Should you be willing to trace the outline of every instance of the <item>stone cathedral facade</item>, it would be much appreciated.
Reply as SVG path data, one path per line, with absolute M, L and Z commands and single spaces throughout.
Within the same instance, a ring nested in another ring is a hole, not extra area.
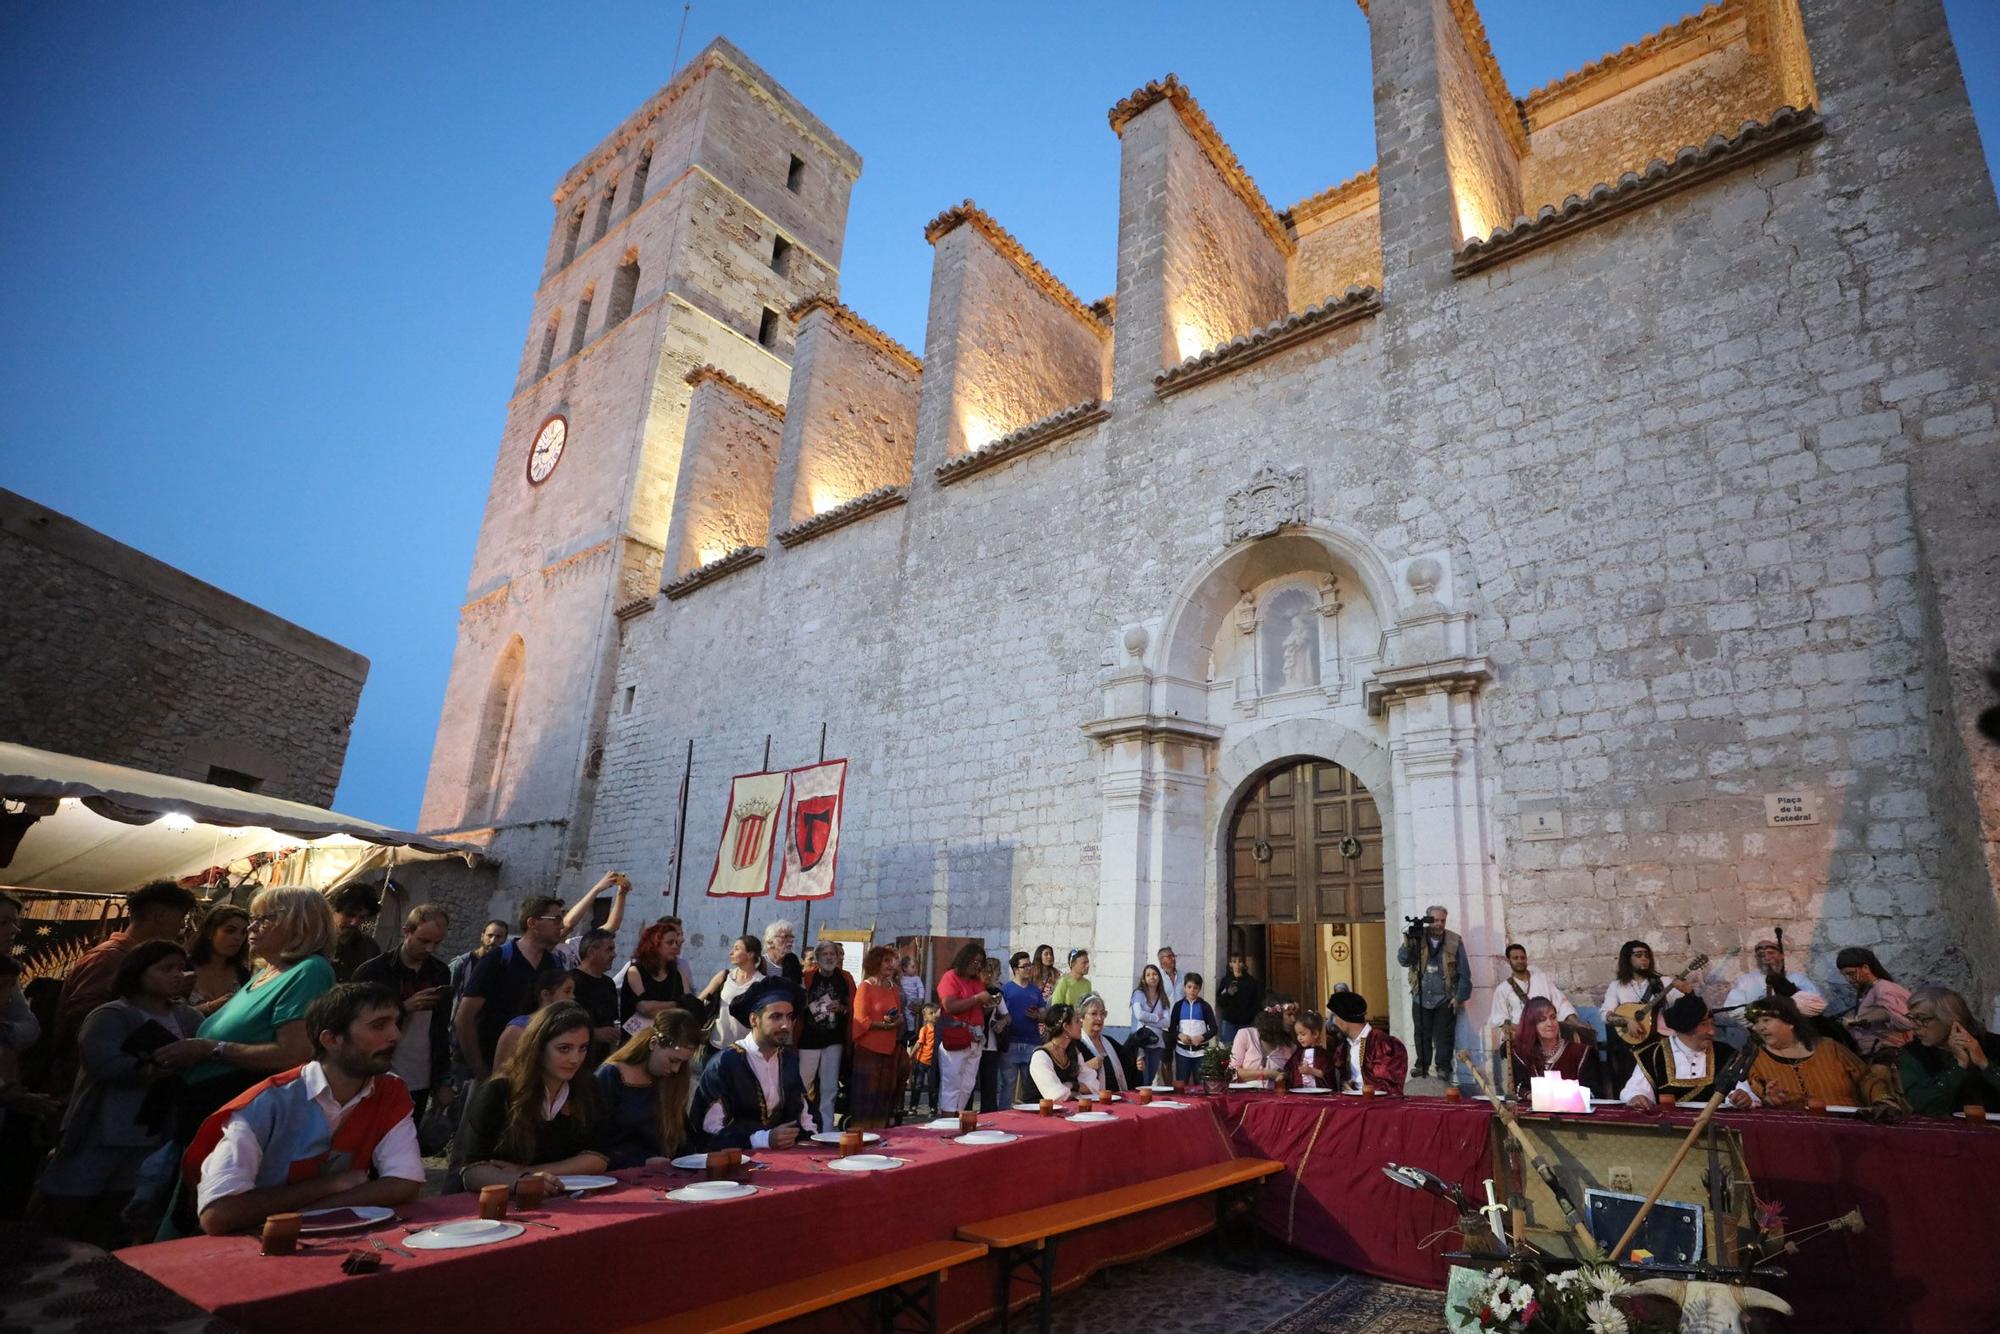
M 925 346 L 904 349 L 838 300 L 838 266 L 857 154 L 736 48 L 715 42 L 561 179 L 544 273 L 491 486 L 423 812 L 423 828 L 486 840 L 502 866 L 494 904 L 621 866 L 652 888 L 670 880 L 683 764 L 694 743 L 681 908 L 704 966 L 741 923 L 741 904 L 703 899 L 730 775 L 831 755 L 850 758 L 837 899 L 815 921 L 897 935 L 983 936 L 991 949 L 1086 946 L 1117 1019 L 1138 968 L 1162 942 L 1211 978 L 1232 946 L 1309 997 L 1347 980 L 1407 1034 L 1407 993 L 1392 955 L 1403 917 L 1444 903 L 1474 957 L 1476 1017 L 1512 938 L 1586 1004 L 1602 991 L 1621 941 L 1647 937 L 1668 965 L 1705 951 L 1727 981 L 1754 935 L 1780 924 L 1824 986 L 1839 946 L 1871 945 L 1899 977 L 1947 980 L 1988 1003 L 2000 978 L 2000 758 L 1973 729 L 2000 629 L 2000 454 L 1994 418 L 2000 219 L 1938 0 L 1725 0 L 1526 97 L 1510 92 L 1470 0 L 1368 0 L 1378 165 L 1282 211 L 1261 193 L 1187 87 L 1167 76 L 1110 106 L 1121 153 L 1116 292 L 1080 297 L 970 200 L 928 223 L 934 266 Z

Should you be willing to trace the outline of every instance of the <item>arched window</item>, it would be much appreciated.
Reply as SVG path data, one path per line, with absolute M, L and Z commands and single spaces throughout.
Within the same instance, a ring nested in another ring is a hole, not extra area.
M 600 240 L 605 236 L 613 216 L 618 188 L 618 183 L 614 178 L 602 197 L 594 232 L 593 241 Z
M 640 268 L 636 247 L 627 252 L 624 261 L 616 271 L 607 309 L 605 326 L 607 330 L 621 324 L 631 313 L 640 276 Z
M 643 201 L 645 188 L 652 160 L 653 149 L 650 144 L 639 156 L 628 192 L 628 213 L 635 212 Z
M 568 355 L 576 356 L 584 347 L 591 308 L 594 297 L 594 283 L 587 285 L 579 302 L 575 326 L 574 324 Z
M 537 378 L 547 375 L 551 368 L 560 325 L 560 311 L 552 313 L 547 322 L 535 372 Z
M 525 653 L 523 640 L 517 635 L 511 638 L 499 656 L 480 716 L 466 790 L 466 805 L 460 822 L 466 824 L 494 819 L 500 793 L 509 743 L 521 692 Z
M 572 262 L 577 251 L 583 226 L 586 206 L 580 200 L 569 215 L 560 265 L 565 267 Z

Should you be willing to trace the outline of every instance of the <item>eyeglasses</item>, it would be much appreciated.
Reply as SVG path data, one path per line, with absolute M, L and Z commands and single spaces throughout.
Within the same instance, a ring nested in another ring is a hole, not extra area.
M 254 926 L 265 926 L 276 922 L 277 918 L 276 914 L 267 913 L 250 916 L 247 920 L 247 925 Z

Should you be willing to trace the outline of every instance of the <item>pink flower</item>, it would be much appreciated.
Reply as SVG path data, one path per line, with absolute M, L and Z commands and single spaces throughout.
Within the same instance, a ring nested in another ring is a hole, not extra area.
M 1524 1328 L 1532 1326 L 1539 1312 L 1539 1302 L 1531 1299 L 1523 1309 L 1521 1315 Z

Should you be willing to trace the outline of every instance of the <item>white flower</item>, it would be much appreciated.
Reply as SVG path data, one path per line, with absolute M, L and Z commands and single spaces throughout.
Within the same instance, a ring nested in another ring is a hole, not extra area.
M 1585 1280 L 1594 1291 L 1608 1295 L 1624 1290 L 1628 1285 L 1617 1269 L 1609 1265 L 1592 1267 L 1584 1271 Z
M 1591 1334 L 1630 1334 L 1629 1324 L 1624 1314 L 1606 1297 L 1588 1303 L 1585 1308 Z
M 1558 1291 L 1565 1292 L 1585 1282 L 1585 1272 L 1580 1269 L 1569 1269 L 1561 1272 L 1554 1276 L 1553 1282 Z

